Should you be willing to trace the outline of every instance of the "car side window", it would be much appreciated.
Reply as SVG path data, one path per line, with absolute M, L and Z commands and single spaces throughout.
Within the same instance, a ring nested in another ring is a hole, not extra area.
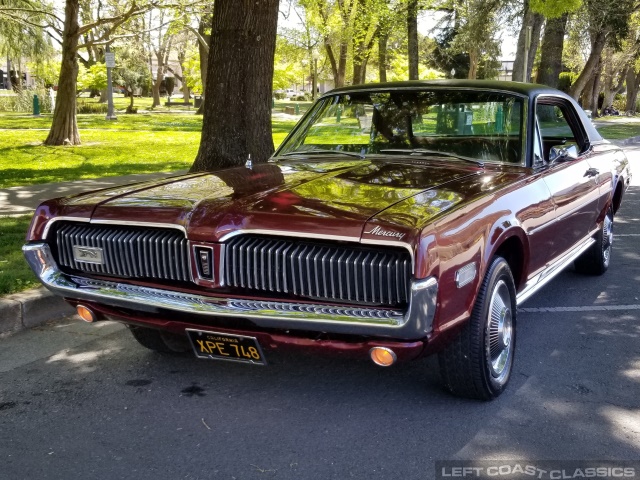
M 581 150 L 577 140 L 577 133 L 568 118 L 568 107 L 557 102 L 551 103 L 546 103 L 538 102 L 536 109 L 536 118 L 538 123 L 541 138 L 543 159 L 546 161 L 550 161 L 550 152 L 553 147 L 559 147 L 568 148 L 574 144 L 579 152 Z

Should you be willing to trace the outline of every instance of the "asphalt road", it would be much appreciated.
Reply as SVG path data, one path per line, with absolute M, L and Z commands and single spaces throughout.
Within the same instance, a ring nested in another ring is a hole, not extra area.
M 0 479 L 345 479 L 349 478 L 434 479 L 436 461 L 449 459 L 556 460 L 640 460 L 640 187 L 630 189 L 616 220 L 616 235 L 611 269 L 602 277 L 586 277 L 567 270 L 523 306 L 518 318 L 518 344 L 514 375 L 507 391 L 496 401 L 485 403 L 452 398 L 441 390 L 433 358 L 383 369 L 364 361 L 268 352 L 269 367 L 257 367 L 195 359 L 190 356 L 164 356 L 145 350 L 118 324 L 85 325 L 73 319 L 23 332 L 0 341 Z

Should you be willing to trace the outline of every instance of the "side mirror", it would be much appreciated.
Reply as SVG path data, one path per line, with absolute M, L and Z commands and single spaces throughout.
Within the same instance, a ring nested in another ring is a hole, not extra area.
M 578 158 L 578 153 L 576 145 L 572 145 L 568 147 L 560 146 L 553 146 L 550 150 L 549 157 L 549 161 L 552 163 L 559 162 L 567 160 L 573 160 Z

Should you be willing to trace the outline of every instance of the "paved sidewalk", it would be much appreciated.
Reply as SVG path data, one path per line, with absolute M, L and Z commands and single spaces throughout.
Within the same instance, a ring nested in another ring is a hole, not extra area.
M 33 212 L 42 201 L 57 197 L 71 195 L 91 190 L 118 186 L 133 183 L 157 179 L 173 175 L 177 175 L 185 171 L 178 171 L 169 173 L 164 172 L 147 174 L 140 174 L 63 182 L 13 187 L 0 190 L 0 216 L 27 214 Z

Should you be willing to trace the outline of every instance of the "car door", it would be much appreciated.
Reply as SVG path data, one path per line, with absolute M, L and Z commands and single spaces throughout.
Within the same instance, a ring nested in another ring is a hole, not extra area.
M 550 96 L 539 96 L 536 103 L 536 115 L 539 127 L 543 158 L 539 168 L 546 169 L 543 178 L 549 189 L 555 206 L 555 218 L 554 227 L 551 231 L 553 238 L 548 244 L 552 245 L 549 260 L 553 259 L 575 247 L 587 237 L 598 216 L 599 190 L 596 174 L 588 161 L 590 145 L 586 134 L 572 104 L 562 97 Z

